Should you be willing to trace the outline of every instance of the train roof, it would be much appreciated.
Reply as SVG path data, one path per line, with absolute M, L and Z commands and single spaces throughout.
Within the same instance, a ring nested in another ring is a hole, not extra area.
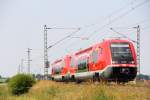
M 58 59 L 56 60 L 51 64 L 53 65 L 58 63 L 62 61 L 62 59 Z
M 108 43 L 115 42 L 131 42 L 131 41 L 123 39 L 108 39 L 107 41 L 107 39 L 102 42 L 110 42 Z
M 91 50 L 92 50 L 92 45 L 91 47 L 81 50 L 76 53 L 75 54 L 75 55 L 79 55 L 85 52 L 87 52 Z

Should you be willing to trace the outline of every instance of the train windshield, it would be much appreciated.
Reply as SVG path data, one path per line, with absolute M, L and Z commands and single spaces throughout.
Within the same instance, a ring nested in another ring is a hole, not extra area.
M 130 47 L 128 43 L 113 43 L 111 44 L 111 48 L 112 62 L 114 64 L 133 64 L 134 62 Z

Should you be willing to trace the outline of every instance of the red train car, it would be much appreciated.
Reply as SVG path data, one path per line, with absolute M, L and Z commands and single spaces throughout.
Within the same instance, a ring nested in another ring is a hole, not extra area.
M 112 39 L 110 40 L 106 40 L 101 43 L 96 44 L 90 47 L 73 54 L 73 55 L 66 56 L 66 57 L 61 60 L 65 63 L 64 64 L 60 70 L 60 73 L 57 75 L 53 73 L 52 74 L 52 78 L 56 80 L 58 79 L 55 77 L 59 75 L 59 80 L 83 80 L 88 79 L 99 80 L 104 79 L 110 81 L 118 81 L 125 82 L 133 80 L 136 76 L 137 72 L 137 66 L 135 50 L 132 42 L 128 41 L 129 40 Z M 52 69 L 53 71 L 58 68 L 56 66 L 52 66 Z M 57 60 L 54 64 L 56 64 Z
M 52 73 L 51 77 L 52 75 L 52 80 L 61 81 L 59 80 L 64 80 L 64 81 L 69 79 L 70 77 L 70 72 L 69 74 L 70 70 L 69 72 L 70 60 L 70 56 L 66 55 L 68 56 L 63 57 L 65 58 L 59 59 L 55 61 L 51 64 L 52 68 L 52 72 L 51 75 Z

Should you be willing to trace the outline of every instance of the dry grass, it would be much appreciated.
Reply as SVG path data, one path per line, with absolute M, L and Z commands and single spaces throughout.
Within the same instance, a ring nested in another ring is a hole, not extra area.
M 7 86 L 0 86 L 0 100 L 150 100 L 150 87 L 149 85 L 145 86 L 141 85 L 104 85 L 98 84 L 98 85 L 87 83 L 78 84 L 72 83 L 64 83 L 48 81 L 40 81 L 32 87 L 28 93 L 20 96 L 13 96 L 10 94 L 8 92 Z

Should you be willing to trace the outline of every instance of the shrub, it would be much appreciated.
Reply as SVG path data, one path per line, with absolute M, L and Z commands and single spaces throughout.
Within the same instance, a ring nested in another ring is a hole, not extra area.
M 26 74 L 18 74 L 14 76 L 9 80 L 8 85 L 10 92 L 15 95 L 18 95 L 28 92 L 29 88 L 33 86 L 32 85 L 35 83 L 35 79 L 30 75 Z

